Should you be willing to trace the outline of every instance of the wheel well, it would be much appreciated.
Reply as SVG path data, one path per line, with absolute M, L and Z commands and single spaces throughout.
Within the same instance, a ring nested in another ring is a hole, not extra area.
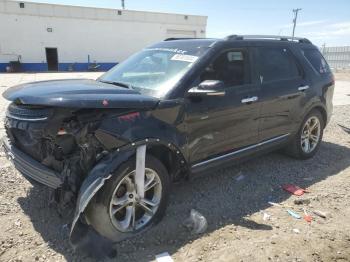
M 153 145 L 147 148 L 147 153 L 151 154 L 155 157 L 161 161 L 167 170 L 172 180 L 177 180 L 181 178 L 182 172 L 183 170 L 181 161 L 183 161 L 179 155 L 164 145 Z
M 324 122 L 325 126 L 327 123 L 327 119 L 328 121 L 327 117 L 327 113 L 326 110 L 322 107 L 320 106 L 316 106 L 318 107 L 315 107 L 310 111 L 314 110 L 318 110 L 322 115 Z

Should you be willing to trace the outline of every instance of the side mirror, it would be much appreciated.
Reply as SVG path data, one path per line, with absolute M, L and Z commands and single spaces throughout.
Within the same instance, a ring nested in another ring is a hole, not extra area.
M 198 87 L 194 87 L 189 90 L 188 91 L 188 95 L 191 96 L 221 96 L 225 95 L 224 86 L 224 85 L 223 81 L 215 80 L 205 80 L 198 85 Z

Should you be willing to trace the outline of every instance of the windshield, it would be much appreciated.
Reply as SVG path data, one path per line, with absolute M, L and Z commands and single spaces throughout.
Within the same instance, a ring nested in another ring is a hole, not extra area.
M 142 51 L 132 56 L 122 63 L 116 66 L 99 78 L 100 81 L 113 82 L 117 84 L 120 83 L 128 85 L 132 88 L 136 89 L 142 93 L 158 97 L 163 97 L 169 90 L 173 88 L 176 84 L 186 73 L 207 49 L 197 45 L 196 48 L 193 48 L 185 50 L 178 48 L 163 46 L 157 46 L 145 49 Z

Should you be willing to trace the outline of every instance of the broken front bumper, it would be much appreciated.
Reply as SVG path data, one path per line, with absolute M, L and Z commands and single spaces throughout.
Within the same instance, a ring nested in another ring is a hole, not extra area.
M 12 145 L 10 140 L 6 136 L 2 140 L 2 146 L 8 159 L 11 160 L 17 170 L 25 177 L 36 181 L 47 186 L 55 189 L 61 186 L 62 182 L 59 176 L 59 174 L 40 163 L 21 151 L 13 145 Z

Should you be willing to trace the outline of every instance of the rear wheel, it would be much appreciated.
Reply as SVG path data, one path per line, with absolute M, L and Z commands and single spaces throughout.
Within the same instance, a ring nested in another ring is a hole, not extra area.
M 136 190 L 135 172 L 135 158 L 131 159 L 121 166 L 114 172 L 112 177 L 103 188 L 95 197 L 88 206 L 86 213 L 86 218 L 88 222 L 97 232 L 113 241 L 119 241 L 133 236 L 145 230 L 160 220 L 164 213 L 167 203 L 167 195 L 169 187 L 169 178 L 166 169 L 159 160 L 151 156 L 147 156 L 145 164 L 144 187 L 144 197 L 141 197 Z
M 312 110 L 305 118 L 298 132 L 295 136 L 293 140 L 287 149 L 287 153 L 292 156 L 299 159 L 306 159 L 310 158 L 314 156 L 318 150 L 323 136 L 324 120 L 322 114 L 317 110 Z

